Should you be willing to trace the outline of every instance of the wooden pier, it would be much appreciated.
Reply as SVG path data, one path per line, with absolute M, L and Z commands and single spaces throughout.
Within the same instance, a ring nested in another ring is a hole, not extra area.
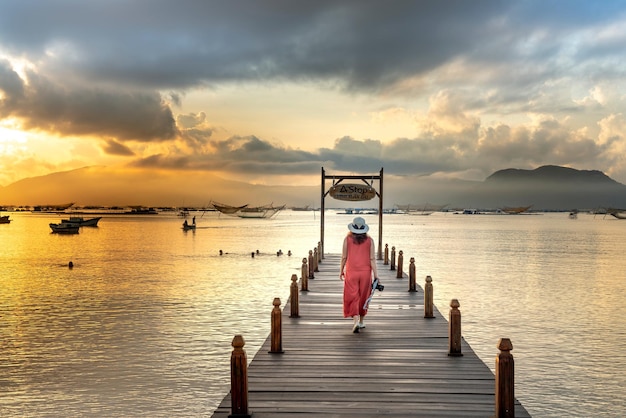
M 233 415 L 231 393 L 227 395 L 212 416 L 216 418 L 231 416 L 280 417 L 496 417 L 495 377 L 487 365 L 481 361 L 465 341 L 461 340 L 461 355 L 449 355 L 449 312 L 441 313 L 435 308 L 432 318 L 425 318 L 423 289 L 418 285 L 416 292 L 410 291 L 406 273 L 399 279 L 396 271 L 378 260 L 379 277 L 385 287 L 383 292 L 376 292 L 365 320 L 366 328 L 352 334 L 352 318 L 342 318 L 342 283 L 339 279 L 340 255 L 326 255 L 313 278 L 308 280 L 308 291 L 297 290 L 299 317 L 290 317 L 291 304 L 282 300 L 281 333 L 282 353 L 274 352 L 271 334 L 247 367 L 247 413 Z M 514 413 L 505 416 L 530 417 L 523 406 L 515 399 Z M 273 307 L 268 300 L 268 322 Z M 499 352 L 494 341 L 494 363 Z

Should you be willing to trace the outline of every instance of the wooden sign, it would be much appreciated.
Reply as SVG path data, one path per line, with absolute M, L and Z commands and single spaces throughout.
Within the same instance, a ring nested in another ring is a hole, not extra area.
M 373 187 L 366 184 L 347 184 L 341 183 L 331 187 L 329 191 L 330 196 L 337 200 L 352 201 L 364 201 L 373 199 L 376 195 L 376 191 Z

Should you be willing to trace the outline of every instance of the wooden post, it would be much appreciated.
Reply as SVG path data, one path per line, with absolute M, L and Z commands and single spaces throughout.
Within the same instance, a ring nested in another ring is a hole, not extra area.
M 385 244 L 384 255 L 384 265 L 389 265 L 389 251 L 388 244 Z
M 280 307 L 281 302 L 279 298 L 274 298 L 273 303 L 274 307 L 271 313 L 271 347 L 269 353 L 276 353 L 281 354 L 285 351 L 282 350 L 282 313 Z
M 433 308 L 434 303 L 432 278 L 429 274 L 424 281 L 426 281 L 424 289 L 424 318 L 434 318 L 434 306 Z
M 495 375 L 495 418 L 514 418 L 514 359 L 510 352 L 513 348 L 511 340 L 507 338 L 501 338 L 498 343 L 498 348 L 501 352 L 496 356 Z
M 291 276 L 292 281 L 290 289 L 290 318 L 296 318 L 300 317 L 299 312 L 299 297 L 297 281 L 298 279 L 296 273 Z
M 390 270 L 395 270 L 395 257 L 396 255 L 395 246 L 392 246 L 391 255 L 390 266 Z
M 410 257 L 409 274 L 409 287 L 408 291 L 411 292 L 417 292 L 416 279 L 416 272 L 415 261 L 414 257 Z
M 248 411 L 248 387 L 247 364 L 246 354 L 244 349 L 245 341 L 241 335 L 236 335 L 232 341 L 233 351 L 231 355 L 231 415 L 228 417 L 251 417 Z
M 301 290 L 304 291 L 308 291 L 308 277 L 309 275 L 307 262 L 307 258 L 303 258 L 302 262 L 301 273 Z
M 311 250 L 309 250 L 308 263 L 309 267 L 308 271 L 309 275 L 309 279 L 314 279 L 314 268 L 313 251 Z
M 318 241 L 317 247 L 318 251 L 318 256 L 317 263 L 320 264 L 321 264 L 323 259 L 321 247 L 321 242 Z
M 453 298 L 450 304 L 451 308 L 449 315 L 449 351 L 448 356 L 463 356 L 461 348 L 461 313 L 458 309 L 460 305 L 459 301 Z
M 313 271 L 320 271 L 319 266 L 318 268 L 317 262 L 318 258 L 317 247 L 316 247 L 314 248 L 313 249 L 313 261 L 315 264 L 315 269 L 314 267 Z
M 396 277 L 399 278 L 403 278 L 403 252 L 404 251 L 400 250 L 398 256 L 397 274 Z

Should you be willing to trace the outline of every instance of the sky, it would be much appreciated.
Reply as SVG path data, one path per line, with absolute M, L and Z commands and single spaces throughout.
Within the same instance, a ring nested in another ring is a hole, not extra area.
M 0 187 L 24 178 L 91 166 L 104 166 L 124 170 L 153 170 L 185 173 L 204 172 L 257 184 L 319 184 L 321 166 L 330 174 L 377 174 L 382 167 L 386 175 L 482 180 L 497 170 L 509 168 L 532 169 L 546 164 L 601 171 L 626 184 L 626 1 L 528 0 L 345 1 L 137 0 L 4 0 L 0 2 Z

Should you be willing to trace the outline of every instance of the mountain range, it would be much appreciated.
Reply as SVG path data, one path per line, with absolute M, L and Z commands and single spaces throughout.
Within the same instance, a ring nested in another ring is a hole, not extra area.
M 320 184 L 303 186 L 269 186 L 229 180 L 205 172 L 186 172 L 178 173 L 135 170 L 131 171 L 98 166 L 79 169 L 23 179 L 0 189 L 0 206 L 17 206 L 53 205 L 74 202 L 79 206 L 179 206 L 206 207 L 212 201 L 236 205 L 246 204 L 257 205 L 272 203 L 279 205 L 320 207 Z M 535 210 L 562 210 L 607 208 L 626 208 L 626 186 L 614 180 L 597 170 L 580 170 L 558 166 L 543 166 L 533 170 L 506 169 L 495 172 L 483 181 L 471 181 L 455 179 L 436 179 L 429 177 L 401 177 L 389 175 L 384 176 L 384 208 L 390 208 L 397 204 L 448 204 L 448 208 L 468 208 L 493 209 L 508 206 L 531 206 Z M 378 207 L 378 201 L 354 202 L 337 201 L 327 196 L 326 207 Z

